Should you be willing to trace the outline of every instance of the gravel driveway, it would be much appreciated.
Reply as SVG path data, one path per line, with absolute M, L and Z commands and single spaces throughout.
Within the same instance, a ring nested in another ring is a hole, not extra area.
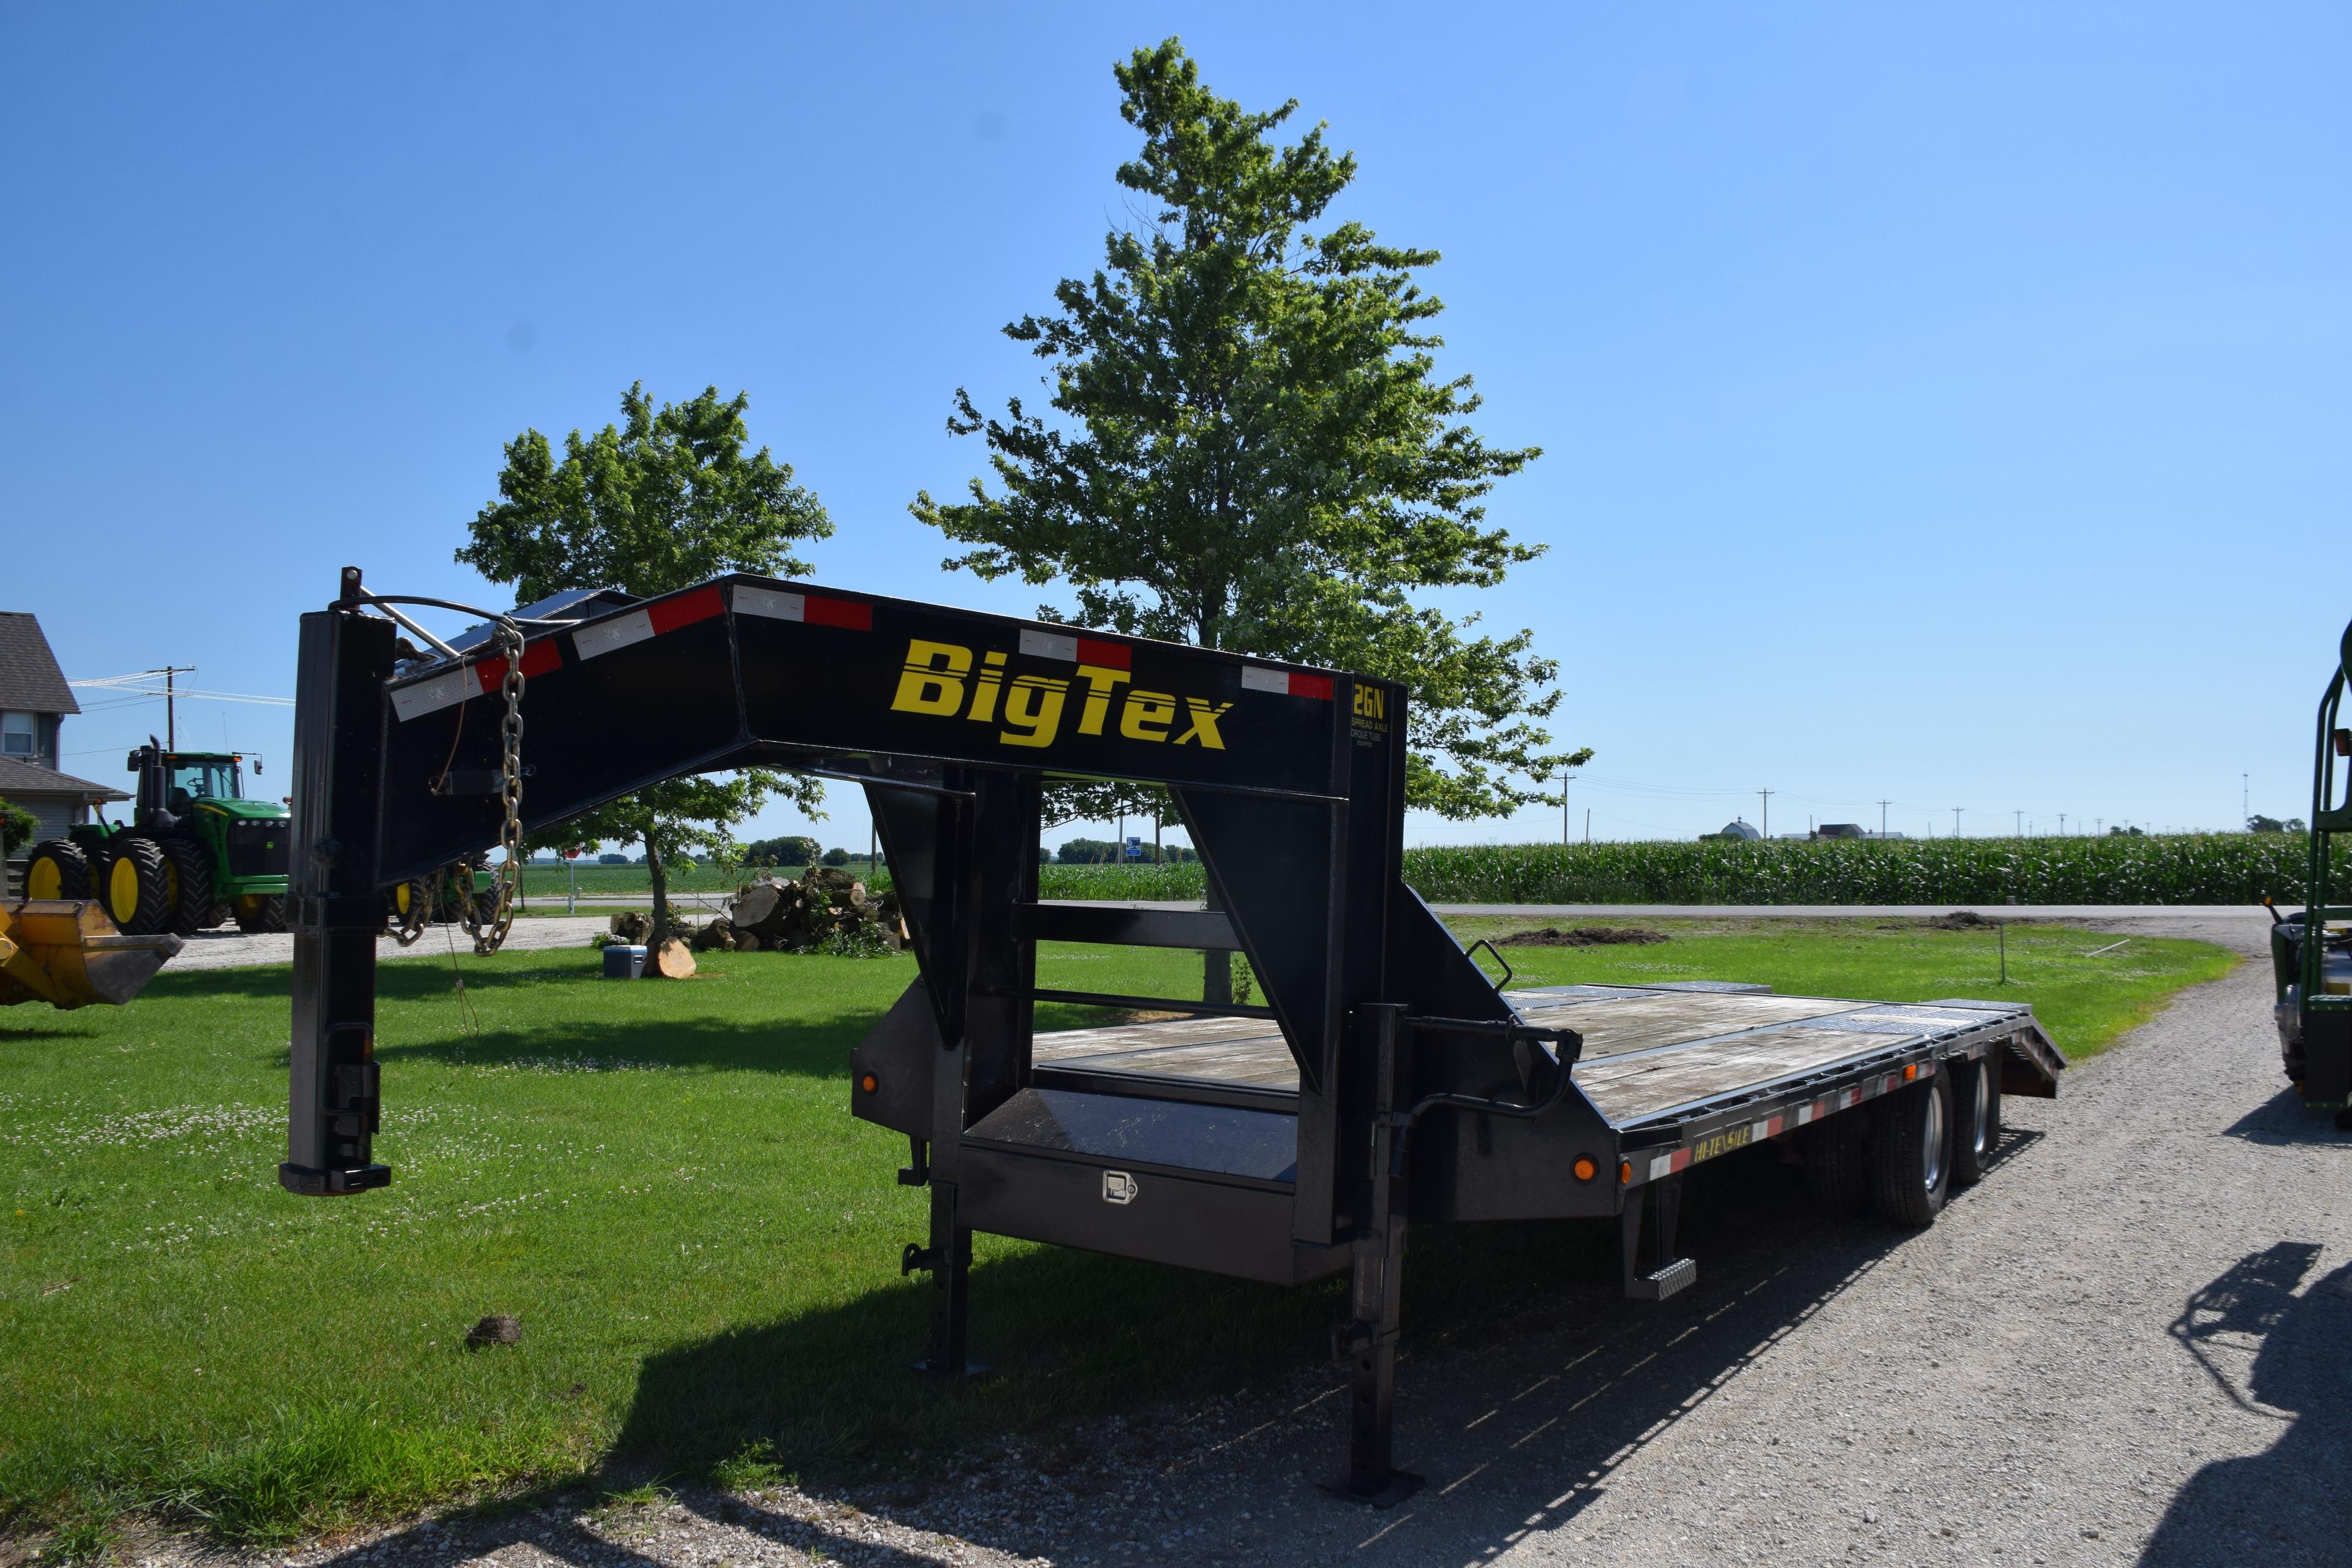
M 1662 1306 L 1623 1302 L 1602 1282 L 1458 1346 L 1418 1345 L 1400 1368 L 1399 1456 L 1430 1480 L 1423 1494 L 1386 1514 L 1326 1500 L 1311 1485 L 1340 1459 L 1342 1406 L 1336 1368 L 1304 1369 L 1288 1385 L 1095 1425 L 1053 1453 L 1005 1452 L 971 1480 L 920 1492 L 683 1494 L 676 1505 L 593 1516 L 562 1505 L 404 1531 L 271 1561 L 320 1563 L 718 1565 L 835 1561 L 883 1563 L 1593 1563 L 2341 1564 L 2352 1557 L 2352 1138 L 2292 1103 L 2278 1075 L 2264 963 L 2194 991 L 2107 1054 L 2068 1074 L 2060 1101 L 2013 1101 L 2000 1165 L 1924 1234 L 1822 1221 L 1796 1205 L 1752 1203 L 1737 1223 L 1709 1222 L 1707 1189 L 1695 1186 L 1683 1225 L 1699 1283 Z M 2204 937 L 2257 955 L 2263 931 L 2242 918 L 2173 918 L 2116 929 Z M 1759 1162 L 1727 1178 L 1751 1184 L 1785 1178 Z

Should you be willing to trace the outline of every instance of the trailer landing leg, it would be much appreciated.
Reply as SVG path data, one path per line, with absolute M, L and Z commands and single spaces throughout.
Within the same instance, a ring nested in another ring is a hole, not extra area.
M 1321 1484 L 1320 1489 L 1334 1496 L 1385 1510 L 1421 1490 L 1424 1478 L 1393 1468 L 1392 1457 L 1396 1351 L 1401 1330 L 1401 1287 L 1406 1228 L 1406 1207 L 1402 1174 L 1394 1170 L 1394 1113 L 1400 1084 L 1409 1080 L 1400 1006 L 1383 1005 L 1365 1007 L 1378 1047 L 1371 1160 L 1370 1212 L 1355 1243 L 1352 1270 L 1352 1320 L 1346 1333 L 1351 1390 L 1348 1468 L 1344 1475 Z
M 902 1276 L 922 1269 L 931 1275 L 931 1353 L 914 1366 L 918 1372 L 951 1377 L 976 1377 L 990 1370 L 986 1364 L 971 1361 L 967 1354 L 968 1294 L 972 1251 L 971 1230 L 959 1223 L 958 1184 L 934 1176 L 930 1182 L 932 1211 L 929 1247 L 907 1246 L 902 1256 Z
M 1638 1194 L 1625 1205 L 1622 1215 L 1622 1268 L 1624 1295 L 1631 1300 L 1664 1300 L 1696 1282 L 1696 1262 L 1675 1255 L 1682 1178 L 1678 1173 L 1646 1184 L 1646 1197 Z M 1644 1275 L 1637 1270 L 1643 1208 L 1651 1210 L 1654 1270 Z

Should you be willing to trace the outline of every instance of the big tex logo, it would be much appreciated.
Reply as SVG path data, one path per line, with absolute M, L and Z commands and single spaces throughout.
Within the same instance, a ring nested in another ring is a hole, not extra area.
M 1076 734 L 1103 736 L 1116 703 L 1118 733 L 1128 740 L 1225 750 L 1218 725 L 1234 704 L 1133 688 L 1130 650 L 1122 645 L 1072 636 L 1024 631 L 1019 650 L 1025 657 L 1074 664 L 1073 678 L 1024 672 L 1007 679 L 1007 652 L 990 650 L 976 656 L 970 647 L 911 638 L 891 709 L 995 726 L 1000 743 L 1042 749 L 1055 742 L 1074 696 L 1076 700 Z

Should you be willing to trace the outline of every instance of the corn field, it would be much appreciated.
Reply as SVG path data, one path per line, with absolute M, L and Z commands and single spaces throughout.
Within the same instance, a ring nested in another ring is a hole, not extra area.
M 2239 833 L 2132 837 L 1961 838 L 1895 842 L 1649 842 L 1423 847 L 1405 852 L 1406 880 L 1432 902 L 1804 904 L 1940 904 L 2017 902 L 2021 904 L 2235 904 L 2258 902 L 2266 893 L 2284 904 L 2302 901 L 2309 844 L 2302 835 Z
M 2240 833 L 2135 837 L 1963 838 L 1880 843 L 1671 841 L 1420 847 L 1404 853 L 1405 879 L 1428 900 L 1441 903 L 1958 904 L 2228 904 L 2258 902 L 2266 893 L 2284 905 L 2302 900 L 2309 843 L 2303 835 Z M 1047 864 L 1040 867 L 1040 897 L 1065 900 L 1191 900 L 1203 897 L 1203 873 L 1199 864 L 1124 865 Z M 2337 888 L 2352 892 L 2352 857 L 2339 861 Z M 870 881 L 877 889 L 888 884 L 887 868 Z

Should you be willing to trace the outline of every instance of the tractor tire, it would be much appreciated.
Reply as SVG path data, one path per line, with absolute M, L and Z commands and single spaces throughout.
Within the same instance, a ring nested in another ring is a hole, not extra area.
M 161 846 L 155 839 L 131 835 L 119 835 L 111 841 L 95 893 L 121 932 L 131 935 L 157 935 L 168 930 L 173 915 L 169 863 Z
M 1863 1115 L 1842 1112 L 1811 1127 L 1802 1148 L 1808 1186 L 1816 1205 L 1826 1215 L 1844 1221 L 1858 1217 L 1871 1206 L 1872 1193 Z
M 170 903 L 168 928 L 172 933 L 184 937 L 203 928 L 214 905 L 208 858 L 201 846 L 186 839 L 166 839 L 160 842 L 166 860 L 166 882 Z
M 1986 1175 L 1999 1143 L 2000 1080 L 1998 1050 L 1972 1062 L 1964 1061 L 1948 1065 L 1955 1081 L 1954 1104 L 1955 1113 L 1951 1180 L 1956 1186 L 1973 1186 Z
M 1941 1073 L 1871 1101 L 1869 1135 L 1872 1197 L 1881 1217 L 1909 1228 L 1925 1228 L 1934 1223 L 1948 1194 L 1952 1171 L 1953 1096 L 1949 1075 Z
M 241 933 L 251 934 L 284 932 L 288 928 L 286 900 L 283 895 L 248 895 L 237 899 L 235 907 L 235 916 Z
M 79 846 L 68 840 L 46 840 L 33 847 L 24 876 L 24 898 L 42 900 L 86 900 L 92 896 L 89 860 Z

